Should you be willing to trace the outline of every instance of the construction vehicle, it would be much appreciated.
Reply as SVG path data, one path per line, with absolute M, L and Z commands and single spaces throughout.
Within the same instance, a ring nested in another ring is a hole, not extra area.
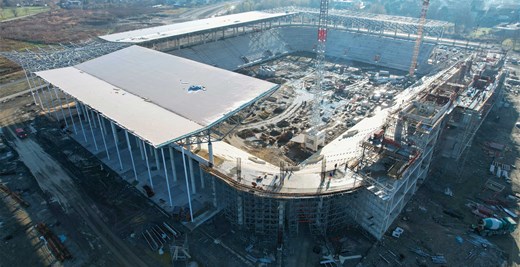
M 505 217 L 500 219 L 496 218 L 484 218 L 479 220 L 478 225 L 472 225 L 473 230 L 482 236 L 503 235 L 511 233 L 516 229 L 517 223 L 510 217 Z

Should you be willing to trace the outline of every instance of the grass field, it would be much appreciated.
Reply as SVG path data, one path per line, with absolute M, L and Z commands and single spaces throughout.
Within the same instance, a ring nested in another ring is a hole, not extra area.
M 14 8 L 6 8 L 0 9 L 0 21 L 4 20 L 11 19 L 18 17 L 24 17 L 22 16 L 32 15 L 50 10 L 50 8 L 48 7 L 16 7 Z
M 492 29 L 490 28 L 477 28 L 469 34 L 469 37 L 473 39 L 477 39 L 484 38 L 488 37 L 491 33 Z

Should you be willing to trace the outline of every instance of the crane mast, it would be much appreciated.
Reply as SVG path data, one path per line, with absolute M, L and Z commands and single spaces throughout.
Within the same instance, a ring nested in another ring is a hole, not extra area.
M 322 123 L 320 109 L 323 97 L 323 92 L 324 68 L 325 52 L 327 36 L 328 14 L 328 8 L 329 0 L 321 0 L 320 9 L 317 38 L 318 42 L 316 49 L 316 59 L 315 63 L 316 71 L 316 78 L 315 85 L 313 88 L 313 101 L 310 118 L 310 123 L 311 127 L 305 133 L 305 146 L 311 150 L 316 151 L 325 144 L 325 135 L 322 129 Z
M 429 5 L 429 0 L 423 0 L 423 3 L 421 13 L 420 21 L 418 26 L 417 35 L 417 39 L 416 39 L 414 48 L 413 53 L 411 65 L 409 71 L 409 76 L 412 77 L 414 76 L 416 67 L 417 67 L 417 62 L 420 50 L 420 46 L 422 41 L 423 35 L 423 29 L 426 21 L 426 17 Z
M 329 0 L 321 0 L 320 6 L 320 10 L 318 28 L 318 42 L 316 50 L 316 83 L 314 93 L 314 102 L 312 118 L 312 125 L 317 126 L 321 124 L 320 117 L 320 106 L 322 99 L 323 90 L 322 89 L 322 85 L 324 77 L 324 66 L 326 43 L 327 38 L 328 18 L 328 8 Z

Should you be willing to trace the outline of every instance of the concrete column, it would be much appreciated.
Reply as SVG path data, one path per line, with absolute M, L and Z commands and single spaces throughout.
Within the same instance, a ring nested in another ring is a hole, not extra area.
M 242 226 L 243 224 L 243 207 L 242 198 L 241 196 L 237 196 L 237 221 L 238 225 Z
M 132 148 L 129 137 L 128 132 L 129 131 L 125 130 L 124 129 L 125 133 L 127 144 L 129 151 L 131 161 L 134 174 L 136 182 L 137 181 L 138 181 L 137 171 L 136 171 L 134 159 L 132 151 Z
M 170 161 L 173 174 L 173 181 L 176 182 L 177 182 L 177 178 L 176 169 L 174 161 L 175 160 L 174 156 L 174 152 L 172 147 L 171 146 L 169 147 Z
M 99 113 L 95 113 L 97 114 L 97 118 L 101 129 L 100 134 L 101 132 L 102 139 L 106 152 L 108 160 L 110 160 L 110 156 L 105 137 L 104 128 L 105 128 L 101 123 L 101 115 L 100 117 Z
M 322 224 L 322 218 L 323 202 L 323 197 L 320 197 L 318 204 L 317 211 L 317 215 L 316 222 L 318 226 L 321 226 Z
M 150 168 L 149 162 L 146 150 L 145 153 L 145 158 L 147 167 L 147 171 L 148 171 L 150 186 L 152 187 L 153 190 L 153 184 Z M 146 145 L 143 140 L 142 143 L 142 144 L 145 148 L 146 146 Z
M 100 150 L 98 148 L 97 143 L 94 132 L 91 121 L 90 116 L 88 112 L 88 110 L 86 110 L 87 112 L 85 113 L 87 117 L 89 126 L 90 127 L 91 133 L 94 143 L 96 151 Z M 86 106 L 85 109 L 87 109 Z
M 183 162 L 185 177 L 186 183 L 186 187 L 188 198 L 189 205 L 190 211 L 190 216 L 192 223 L 193 221 L 193 213 L 191 201 L 191 196 L 189 187 L 188 174 L 187 175 L 186 160 L 184 150 L 184 149 L 185 148 L 181 147 Z
M 284 225 L 284 221 L 285 207 L 285 202 L 283 201 L 279 201 L 278 209 L 279 215 L 279 228 L 282 229 Z
M 217 179 L 213 176 L 211 180 L 212 180 L 212 191 L 213 201 L 213 205 L 216 209 L 218 207 L 217 198 L 216 186 L 216 182 L 215 179 Z
M 111 128 L 113 135 L 115 146 L 118 157 L 118 158 L 120 165 L 120 169 L 123 170 L 123 167 L 120 153 L 118 145 L 118 139 L 116 130 L 115 126 L 113 122 L 109 122 L 111 123 Z
M 212 143 L 210 140 L 208 143 L 208 153 L 209 163 L 209 167 L 213 167 L 214 163 L 214 159 Z
M 164 148 L 161 148 L 161 152 L 164 168 L 165 177 L 167 188 L 168 193 L 169 197 L 170 207 L 172 207 L 173 206 L 171 193 L 169 181 L 167 168 L 166 165 L 166 160 L 164 154 Z
M 199 163 L 199 173 L 200 177 L 201 189 L 204 189 L 205 188 L 204 179 L 204 175 L 202 167 L 201 167 Z

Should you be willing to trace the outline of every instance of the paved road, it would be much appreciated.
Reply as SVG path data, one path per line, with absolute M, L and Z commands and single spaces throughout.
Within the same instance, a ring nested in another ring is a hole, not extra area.
M 34 176 L 41 189 L 49 194 L 59 201 L 65 212 L 69 213 L 73 210 L 79 214 L 86 224 L 100 239 L 121 264 L 121 266 L 147 266 L 121 239 L 112 232 L 96 211 L 95 204 L 91 199 L 81 193 L 75 185 L 72 176 L 53 158 L 42 149 L 42 147 L 30 138 L 22 140 L 17 138 L 14 142 L 14 148 L 18 153 L 20 157 Z

